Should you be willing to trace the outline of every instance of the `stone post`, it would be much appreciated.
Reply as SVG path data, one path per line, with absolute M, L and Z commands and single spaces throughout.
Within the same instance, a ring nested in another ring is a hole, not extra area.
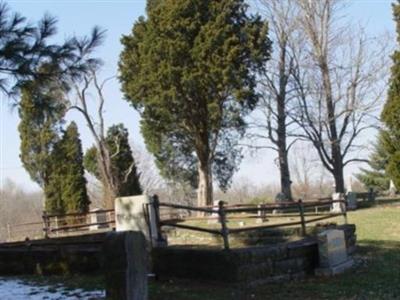
M 115 209 L 116 231 L 141 231 L 151 245 L 156 247 L 161 245 L 165 245 L 166 241 L 160 239 L 160 234 L 158 231 L 156 219 L 156 213 L 153 204 L 153 198 L 146 195 L 142 195 L 140 196 L 121 197 L 115 199 Z M 148 207 L 148 216 L 146 211 Z
M 148 300 L 148 284 L 147 280 L 148 266 L 148 254 L 146 250 L 146 240 L 143 233 L 139 231 L 125 231 L 123 232 L 111 232 L 107 234 L 103 247 L 103 271 L 105 279 L 106 293 L 106 299 L 111 300 Z

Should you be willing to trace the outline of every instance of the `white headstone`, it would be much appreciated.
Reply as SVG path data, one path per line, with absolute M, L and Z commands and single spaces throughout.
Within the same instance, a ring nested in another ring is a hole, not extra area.
M 213 203 L 213 209 L 212 207 L 213 212 L 211 214 L 211 219 L 209 219 L 207 220 L 207 224 L 215 224 L 219 222 L 219 216 L 218 212 L 219 208 L 219 204 L 220 200 L 214 200 Z
M 392 196 L 393 196 L 395 195 L 397 190 L 394 184 L 393 180 L 390 180 L 389 194 Z
M 347 182 L 346 187 L 346 191 L 348 192 L 352 192 L 352 184 L 353 186 L 352 180 L 352 176 L 349 176 Z
M 317 274 L 322 275 L 333 275 L 339 273 L 352 266 L 353 260 L 348 257 L 345 239 L 344 231 L 335 229 L 331 229 L 321 232 L 318 236 L 319 262 L 320 267 L 316 271 Z
M 151 241 L 154 246 L 158 240 L 158 235 L 156 223 L 156 217 L 153 205 L 152 205 L 152 200 L 149 196 L 145 195 L 141 195 L 139 196 L 133 196 L 116 198 L 115 203 L 115 209 L 116 231 L 139 231 L 143 232 L 144 236 L 146 237 L 147 241 Z M 146 212 L 148 212 L 149 224 L 147 223 L 146 216 Z
M 92 210 L 90 214 L 90 220 L 91 224 L 95 224 L 96 225 L 91 225 L 89 229 L 92 230 L 96 230 L 104 228 L 108 228 L 110 226 L 107 224 L 98 224 L 101 223 L 105 223 L 109 220 L 107 220 L 107 215 L 106 213 L 101 211 L 101 209 L 94 209 L 96 210 Z

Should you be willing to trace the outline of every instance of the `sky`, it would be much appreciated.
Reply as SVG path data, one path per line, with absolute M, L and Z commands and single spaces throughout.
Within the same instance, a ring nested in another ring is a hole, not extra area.
M 120 39 L 122 35 L 129 34 L 134 23 L 145 11 L 146 1 L 142 0 L 35 0 L 29 1 L 19 0 L 6 0 L 12 11 L 20 13 L 33 22 L 39 20 L 46 12 L 58 18 L 58 34 L 56 40 L 62 40 L 73 35 L 82 36 L 90 33 L 91 28 L 96 25 L 106 30 L 106 41 L 97 51 L 98 56 L 104 60 L 105 64 L 100 75 L 101 79 L 117 75 L 117 66 L 120 53 L 122 49 Z M 17 110 L 10 107 L 8 99 L 0 94 L 0 122 L 0 187 L 4 184 L 7 178 L 28 190 L 35 190 L 39 187 L 30 180 L 29 176 L 23 168 L 19 158 L 19 138 L 17 129 L 19 121 Z M 383 0 L 351 0 L 348 9 L 349 17 L 354 21 L 365 25 L 367 33 L 374 35 L 387 31 L 394 33 L 395 26 L 392 20 L 391 1 Z M 140 132 L 138 115 L 123 98 L 118 80 L 114 79 L 107 84 L 105 91 L 106 98 L 105 117 L 107 125 L 118 123 L 124 123 L 129 130 L 130 138 L 135 144 L 144 145 Z M 277 183 L 279 179 L 278 169 L 274 162 L 276 154 L 268 149 L 252 155 L 246 154 L 235 177 L 235 182 L 245 178 L 258 185 L 270 183 Z M 93 140 L 81 116 L 72 112 L 68 114 L 67 119 L 76 121 L 80 131 L 84 149 L 90 147 Z M 353 166 L 346 170 L 347 175 L 357 170 L 358 166 Z M 366 142 L 370 141 L 373 137 L 367 137 Z

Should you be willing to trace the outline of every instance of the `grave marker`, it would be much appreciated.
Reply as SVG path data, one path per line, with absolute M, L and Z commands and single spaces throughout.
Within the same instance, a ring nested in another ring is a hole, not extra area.
M 349 268 L 353 265 L 353 260 L 347 255 L 347 251 L 344 232 L 342 230 L 332 229 L 321 232 L 318 236 L 319 264 L 319 268 L 316 269 L 316 275 L 326 275 L 324 276 L 334 275 L 342 272 Z

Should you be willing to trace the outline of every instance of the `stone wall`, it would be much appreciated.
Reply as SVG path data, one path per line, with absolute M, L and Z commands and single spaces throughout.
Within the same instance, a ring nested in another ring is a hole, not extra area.
M 0 275 L 46 274 L 73 274 L 77 273 L 82 274 L 95 273 L 100 270 L 102 262 L 102 255 L 101 250 L 106 234 L 104 233 L 71 237 L 57 238 L 30 241 L 0 244 Z
M 308 237 L 297 241 L 277 244 L 273 246 L 248 247 L 239 249 L 232 249 L 227 251 L 214 249 L 200 249 L 180 247 L 174 247 L 158 248 L 154 249 L 152 255 L 154 268 L 154 272 L 162 278 L 166 278 L 175 277 L 235 284 L 250 286 L 266 283 L 301 278 L 308 274 L 312 274 L 318 263 L 318 246 L 315 237 Z M 354 225 L 342 225 L 333 227 L 345 231 L 346 245 L 350 255 L 354 250 L 356 238 Z M 326 227 L 315 229 L 316 232 L 327 228 Z

